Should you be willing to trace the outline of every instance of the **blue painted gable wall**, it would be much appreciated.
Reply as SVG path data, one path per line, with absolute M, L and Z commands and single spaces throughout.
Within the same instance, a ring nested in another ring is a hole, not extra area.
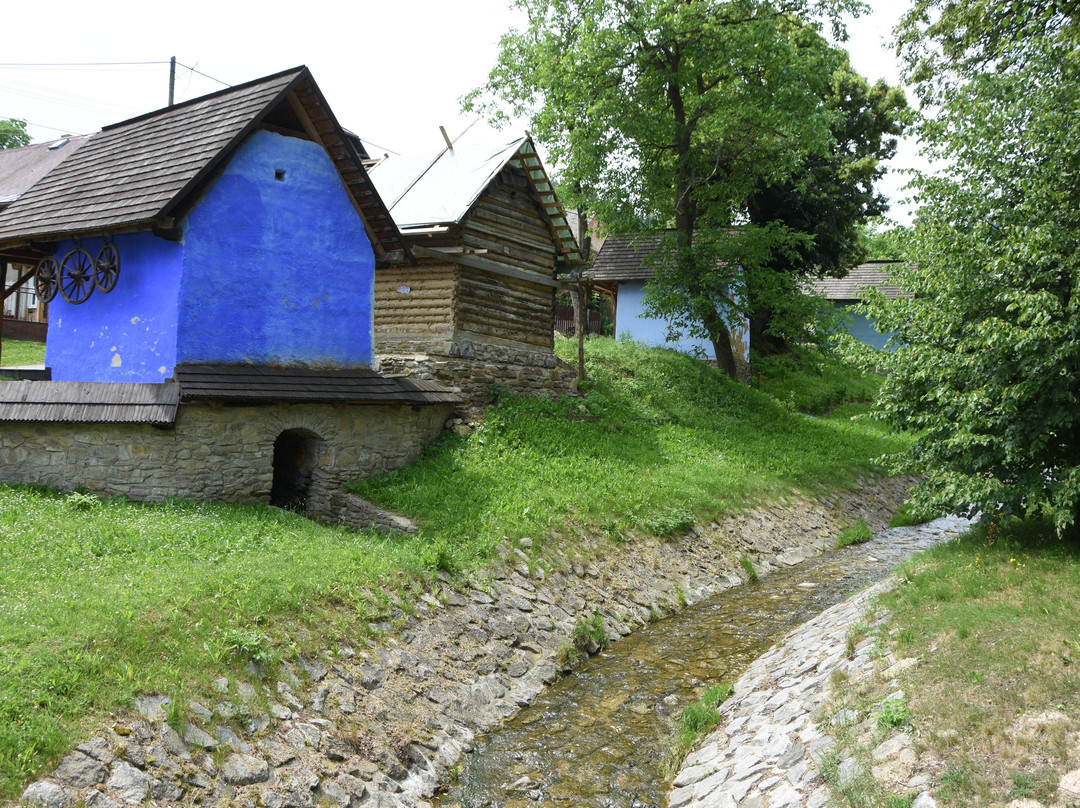
M 116 287 L 106 295 L 96 290 L 82 304 L 72 305 L 58 295 L 51 303 L 46 348 L 46 363 L 52 370 L 52 378 L 57 381 L 160 382 L 171 376 L 175 362 L 179 287 L 183 254 L 181 245 L 158 238 L 147 232 L 118 234 L 113 240 L 121 256 L 121 270 Z M 95 257 L 102 244 L 102 239 L 81 239 L 79 244 Z M 58 244 L 56 257 L 59 262 L 74 245 L 70 241 Z
M 241 146 L 222 174 L 190 214 L 185 224 L 183 270 L 180 290 L 177 362 L 217 362 L 336 367 L 369 367 L 372 359 L 374 256 L 362 224 L 327 153 L 317 143 L 259 130 Z

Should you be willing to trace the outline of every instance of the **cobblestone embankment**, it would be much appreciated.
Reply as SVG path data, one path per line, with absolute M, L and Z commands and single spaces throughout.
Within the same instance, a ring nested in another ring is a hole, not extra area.
M 24 800 L 53 808 L 84 804 L 89 808 L 118 808 L 124 804 L 191 805 L 229 804 L 234 808 L 419 808 L 429 801 L 479 733 L 486 732 L 534 700 L 559 674 L 561 651 L 578 623 L 599 613 L 609 636 L 616 637 L 743 581 L 739 557 L 749 555 L 759 573 L 798 562 L 832 544 L 838 531 L 861 518 L 878 530 L 902 502 L 909 480 L 864 481 L 859 490 L 832 493 L 813 499 L 793 498 L 719 520 L 672 539 L 616 546 L 604 538 L 583 537 L 576 546 L 559 551 L 527 538 L 501 550 L 504 561 L 463 581 L 443 576 L 421 595 L 416 614 L 395 614 L 403 629 L 381 624 L 382 641 L 358 640 L 236 680 L 218 679 L 215 691 L 175 709 L 164 696 L 149 694 L 136 700 L 133 709 L 98 725 L 48 776 L 25 789 Z
M 668 808 L 822 808 L 831 805 L 829 790 L 818 768 L 823 756 L 833 745 L 827 722 L 821 727 L 821 711 L 831 697 L 833 672 L 842 671 L 849 683 L 876 674 L 887 680 L 909 660 L 874 659 L 872 640 L 864 640 L 849 652 L 847 635 L 858 623 L 866 623 L 871 633 L 882 616 L 867 614 L 870 601 L 893 583 L 887 579 L 834 606 L 789 633 L 771 649 L 752 663 L 735 684 L 733 696 L 721 706 L 722 722 L 685 761 L 673 784 Z M 902 787 L 919 794 L 914 806 L 930 808 L 936 804 L 925 789 L 930 779 L 914 770 L 910 736 L 900 735 L 873 749 L 876 774 L 904 769 L 908 773 Z M 965 530 L 969 522 L 951 517 L 918 527 L 893 529 L 933 531 L 944 537 Z M 833 721 L 855 720 L 853 716 L 830 716 Z

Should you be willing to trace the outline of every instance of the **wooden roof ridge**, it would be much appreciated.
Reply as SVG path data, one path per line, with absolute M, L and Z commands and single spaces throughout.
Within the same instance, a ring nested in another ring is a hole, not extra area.
M 283 104 L 288 104 L 309 138 L 325 148 L 363 222 L 377 259 L 408 256 L 408 249 L 387 209 L 367 175 L 355 145 L 344 132 L 306 66 L 300 66 L 106 126 L 0 214 L 0 241 L 12 239 L 37 240 L 112 232 L 126 228 L 171 225 L 169 218 L 182 211 L 196 191 L 233 155 L 240 144 Z

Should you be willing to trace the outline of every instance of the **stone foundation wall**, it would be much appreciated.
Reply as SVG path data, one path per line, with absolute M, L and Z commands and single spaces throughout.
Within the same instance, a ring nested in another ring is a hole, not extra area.
M 554 397 L 577 393 L 576 376 L 573 368 L 550 353 L 525 351 L 497 346 L 468 344 L 473 350 L 455 342 L 456 355 L 414 354 L 385 354 L 378 357 L 382 375 L 403 375 L 419 379 L 434 381 L 462 395 L 468 407 L 479 407 L 490 403 L 492 385 L 499 385 L 521 395 Z
M 308 514 L 332 521 L 349 520 L 341 482 L 404 466 L 417 456 L 424 446 L 440 434 L 449 414 L 449 405 L 371 405 L 283 404 L 247 406 L 190 403 L 181 404 L 173 430 L 132 424 L 0 423 L 0 479 L 10 482 L 43 483 L 67 490 L 80 486 L 103 496 L 125 495 L 135 500 L 156 500 L 171 496 L 231 502 L 269 502 L 273 480 L 274 442 L 283 431 L 297 429 L 315 434 L 317 449 L 308 501 Z

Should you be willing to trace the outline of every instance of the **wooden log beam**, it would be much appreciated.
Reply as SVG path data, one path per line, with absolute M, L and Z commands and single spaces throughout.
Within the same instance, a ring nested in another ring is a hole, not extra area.
M 559 282 L 534 272 L 516 269 L 479 256 L 464 254 L 448 253 L 435 248 L 412 246 L 412 252 L 419 257 L 435 258 L 497 275 L 514 278 L 547 287 L 558 288 Z

